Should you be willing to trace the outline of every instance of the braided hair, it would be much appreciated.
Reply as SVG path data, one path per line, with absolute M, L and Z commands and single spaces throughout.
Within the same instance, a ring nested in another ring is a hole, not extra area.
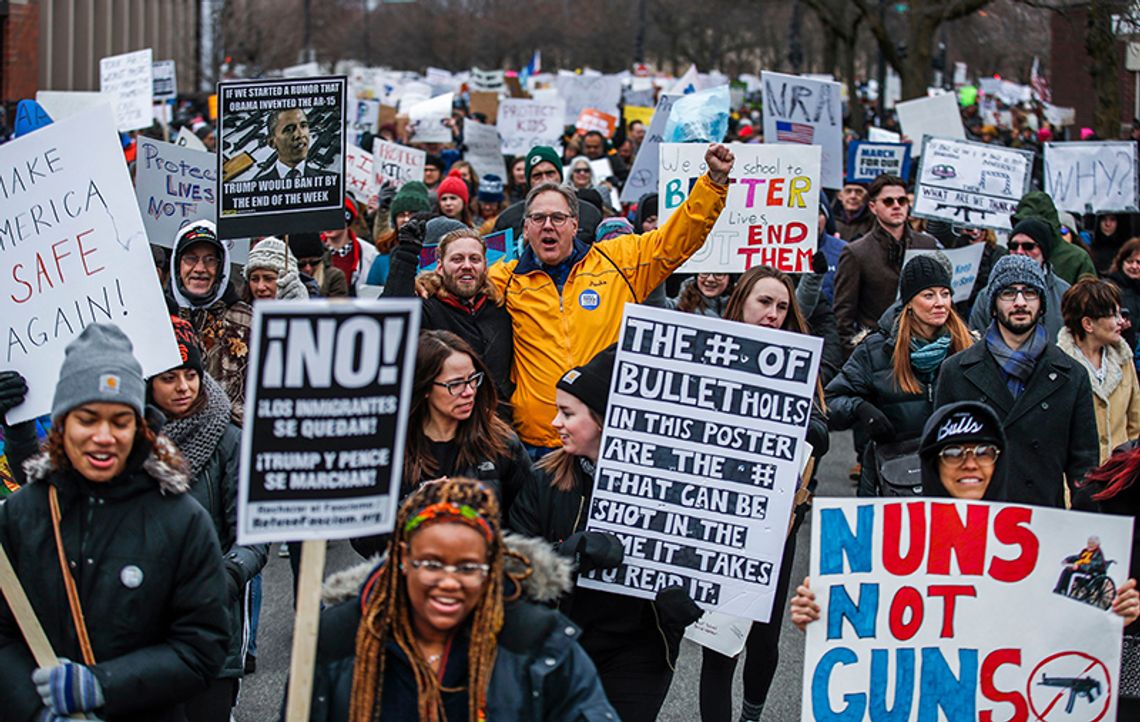
M 400 569 L 399 548 L 419 530 L 433 523 L 463 523 L 480 528 L 488 538 L 488 563 L 490 567 L 479 602 L 471 614 L 467 682 L 469 709 L 468 719 L 474 722 L 483 718 L 488 687 L 497 651 L 497 636 L 503 625 L 504 551 L 498 502 L 493 491 L 479 482 L 464 477 L 428 482 L 416 489 L 403 503 L 397 515 L 395 531 L 388 547 L 388 559 L 371 583 L 356 636 L 355 659 L 349 718 L 350 722 L 373 722 L 379 719 L 388 641 L 394 641 L 408 658 L 415 677 L 419 719 L 440 722 L 446 721 L 442 698 L 443 688 L 438 677 L 416 643 L 405 578 Z M 458 508 L 468 507 L 462 517 L 445 513 L 430 515 L 420 513 L 441 504 L 451 504 Z

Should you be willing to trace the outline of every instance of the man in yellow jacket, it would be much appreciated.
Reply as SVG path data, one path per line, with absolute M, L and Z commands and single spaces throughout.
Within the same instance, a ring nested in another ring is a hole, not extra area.
M 587 363 L 597 352 L 616 341 L 625 303 L 641 301 L 701 247 L 724 206 L 734 157 L 726 146 L 714 143 L 704 155 L 708 172 L 697 181 L 687 199 L 660 228 L 640 235 L 625 235 L 589 246 L 576 239 L 579 200 L 572 190 L 550 182 L 535 186 L 527 196 L 523 232 L 526 247 L 520 259 L 494 265 L 487 274 L 503 296 L 512 320 L 515 347 L 513 373 L 516 389 L 512 397 L 516 430 L 535 458 L 560 445 L 551 423 L 556 413 L 555 384 L 567 369 Z

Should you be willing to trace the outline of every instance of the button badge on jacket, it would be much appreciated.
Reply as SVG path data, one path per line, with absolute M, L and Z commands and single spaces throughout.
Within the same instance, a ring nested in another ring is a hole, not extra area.
M 137 566 L 133 565 L 129 565 L 122 568 L 120 575 L 120 581 L 127 589 L 136 589 L 142 584 L 144 576 L 143 571 Z

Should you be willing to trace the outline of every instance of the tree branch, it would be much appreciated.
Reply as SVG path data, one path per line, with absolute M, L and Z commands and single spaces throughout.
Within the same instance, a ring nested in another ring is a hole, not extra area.
M 903 63 L 897 47 L 877 13 L 878 8 L 871 8 L 866 0 L 854 0 L 855 5 L 864 19 L 868 22 L 868 26 L 878 45 L 885 59 L 895 70 L 901 74 Z
M 943 21 L 951 21 L 972 14 L 986 5 L 989 4 L 990 0 L 954 0 L 951 2 L 946 2 L 943 6 L 941 17 Z

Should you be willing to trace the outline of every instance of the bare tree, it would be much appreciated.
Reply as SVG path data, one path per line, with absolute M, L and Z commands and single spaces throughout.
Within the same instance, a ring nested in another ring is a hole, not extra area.
M 847 0 L 805 0 L 805 4 L 813 9 L 826 34 L 833 39 L 839 57 L 840 75 L 847 85 L 850 111 L 850 126 L 859 134 L 863 133 L 865 124 L 863 112 L 858 112 L 858 96 L 856 72 L 856 48 L 860 28 L 864 19 L 862 13 Z

